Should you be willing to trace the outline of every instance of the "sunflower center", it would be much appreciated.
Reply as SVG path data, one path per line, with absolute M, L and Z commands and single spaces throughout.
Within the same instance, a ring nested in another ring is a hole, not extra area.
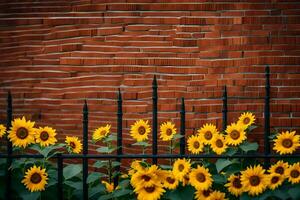
M 216 145 L 218 148 L 222 148 L 224 144 L 223 144 L 222 140 L 218 139 L 216 141 Z
M 298 170 L 292 170 L 290 174 L 292 178 L 298 178 L 300 174 Z
M 212 134 L 211 131 L 208 131 L 204 133 L 204 137 L 206 140 L 210 140 L 212 138 Z
M 236 130 L 234 130 L 230 133 L 230 137 L 235 140 L 237 140 L 240 136 L 240 132 Z
M 37 184 L 41 182 L 42 178 L 40 174 L 36 173 L 35 173 L 31 175 L 30 180 L 32 183 Z
M 141 178 L 145 181 L 147 182 L 151 180 L 151 179 L 152 178 L 147 175 L 143 175 Z
M 40 134 L 40 139 L 43 141 L 47 141 L 49 137 L 49 136 L 48 132 L 44 131 L 43 130 Z
M 277 173 L 283 175 L 284 171 L 284 168 L 280 166 L 276 168 L 275 171 Z
M 166 131 L 166 135 L 171 136 L 173 132 L 172 129 L 168 128 Z
M 175 181 L 176 180 L 170 177 L 167 177 L 166 180 L 168 183 L 173 184 Z
M 140 135 L 144 135 L 146 132 L 146 131 L 145 127 L 141 126 L 138 128 L 138 132 Z
M 72 149 L 73 147 L 73 150 L 76 146 L 77 145 L 73 142 L 69 142 L 71 143 L 69 144 Z
M 239 189 L 243 187 L 242 186 L 241 182 L 239 178 L 235 178 L 232 183 L 234 187 Z
M 257 176 L 251 176 L 249 180 L 249 181 L 252 186 L 256 186 L 260 184 L 260 178 Z
M 204 197 L 209 197 L 209 196 L 211 192 L 210 190 L 204 190 L 202 193 Z
M 272 185 L 273 184 L 275 184 L 279 181 L 279 177 L 277 176 L 273 176 L 271 180 Z
M 100 133 L 100 135 L 106 135 L 106 131 L 104 130 L 103 129 Z
M 184 169 L 185 168 L 183 164 L 179 164 L 178 167 L 178 169 L 181 173 Z
M 193 144 L 193 146 L 196 150 L 197 149 L 200 147 L 200 143 L 197 141 L 196 140 Z
M 249 117 L 245 117 L 247 118 L 244 118 L 243 122 L 244 124 L 248 124 L 250 121 Z
M 20 127 L 16 132 L 16 136 L 20 139 L 25 139 L 28 135 L 28 130 L 25 128 L 24 127 Z
M 155 187 L 153 186 L 149 187 L 145 187 L 145 191 L 148 193 L 153 193 L 155 191 Z
M 204 174 L 202 173 L 197 173 L 196 177 L 197 181 L 198 181 L 202 183 L 203 182 L 205 182 L 206 178 Z
M 291 140 L 292 139 L 284 139 L 282 142 L 282 146 L 286 148 L 288 148 L 292 147 L 293 143 Z

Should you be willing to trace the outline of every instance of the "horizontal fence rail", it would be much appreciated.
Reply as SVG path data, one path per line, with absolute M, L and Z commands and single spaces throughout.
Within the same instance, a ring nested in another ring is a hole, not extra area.
M 262 153 L 249 154 L 245 155 L 241 154 L 236 154 L 231 156 L 225 155 L 203 154 L 205 155 L 191 155 L 185 153 L 186 146 L 185 135 L 185 101 L 183 97 L 181 98 L 180 115 L 180 135 L 181 133 L 179 154 L 157 154 L 157 133 L 158 123 L 157 119 L 158 113 L 157 105 L 158 99 L 157 90 L 158 88 L 156 76 L 155 75 L 152 84 L 152 104 L 152 154 L 123 154 L 122 143 L 123 139 L 122 134 L 123 109 L 122 111 L 122 95 L 120 89 L 118 90 L 117 107 L 117 149 L 116 154 L 88 154 L 88 106 L 87 101 L 84 101 L 83 110 L 82 112 L 83 116 L 82 120 L 83 126 L 83 154 L 58 154 L 53 156 L 52 158 L 57 160 L 57 199 L 61 200 L 64 199 L 63 192 L 63 167 L 64 159 L 82 159 L 82 165 L 83 169 L 82 176 L 83 180 L 82 185 L 83 190 L 82 199 L 87 200 L 88 198 L 88 186 L 87 182 L 88 172 L 88 159 L 115 159 L 120 163 L 122 159 L 147 158 L 152 159 L 152 164 L 157 164 L 157 159 L 178 158 L 193 158 L 197 159 L 206 158 L 253 158 L 264 159 L 265 166 L 269 166 L 271 158 L 282 158 L 286 157 L 293 158 L 300 158 L 300 154 L 295 154 L 286 156 L 271 154 L 269 141 L 270 131 L 270 75 L 269 66 L 266 66 L 265 73 L 266 82 L 265 85 L 264 109 L 264 152 Z M 10 168 L 13 159 L 22 158 L 31 158 L 40 159 L 44 158 L 43 155 L 37 154 L 13 154 L 12 144 L 7 138 L 7 150 L 5 154 L 0 154 L 0 158 L 6 159 L 6 191 L 5 196 L 8 200 L 12 199 L 11 193 L 12 191 L 12 176 Z M 222 129 L 225 130 L 227 125 L 228 99 L 239 99 L 239 97 L 227 97 L 227 89 L 224 85 L 222 100 L 223 104 L 222 111 Z M 7 131 L 11 127 L 12 115 L 12 97 L 9 91 L 7 99 Z M 115 187 L 118 183 L 118 175 L 114 179 Z M 120 170 L 120 165 L 115 168 L 116 172 Z M 248 98 L 251 99 L 263 99 L 261 98 Z

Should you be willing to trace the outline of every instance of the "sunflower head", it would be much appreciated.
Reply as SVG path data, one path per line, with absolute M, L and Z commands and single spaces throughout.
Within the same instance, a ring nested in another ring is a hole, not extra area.
M 67 148 L 70 153 L 74 153 L 79 154 L 82 150 L 82 144 L 80 140 L 79 141 L 78 137 L 74 136 L 66 136 L 66 140 L 65 141 L 67 145 Z
M 225 193 L 218 191 L 214 191 L 210 193 L 209 200 L 226 200 L 226 197 Z
M 175 124 L 171 122 L 166 122 L 160 125 L 160 138 L 164 141 L 169 141 L 173 139 L 173 137 L 176 133 L 177 129 L 175 128 Z
M 241 125 L 243 125 L 247 127 L 253 124 L 254 124 L 255 120 L 255 115 L 253 113 L 249 112 L 244 112 L 244 114 L 243 112 L 239 118 L 237 123 Z
M 272 174 L 268 174 L 268 178 L 269 182 L 268 187 L 272 190 L 274 190 L 281 185 L 282 185 L 282 184 L 284 180 L 284 176 L 281 175 L 276 173 L 270 173 Z
M 160 179 L 157 174 L 158 168 L 155 164 L 150 167 L 140 171 L 136 171 L 132 176 L 130 181 L 131 185 L 135 188 L 138 188 L 146 186 L 151 186 L 154 184 L 161 184 L 162 181 Z
M 286 172 L 289 166 L 288 163 L 285 162 L 281 160 L 277 161 L 274 165 L 271 165 L 268 171 L 271 174 L 275 173 L 280 175 L 286 177 Z
M 187 142 L 188 144 L 188 149 L 191 153 L 195 154 L 199 154 L 199 153 L 203 152 L 203 148 L 204 146 L 202 142 L 201 143 L 201 139 L 200 136 L 196 135 L 191 135 L 193 136 L 190 136 Z
M 258 166 L 248 167 L 245 171 L 241 172 L 241 182 L 245 190 L 246 191 L 251 195 L 253 196 L 258 195 L 264 191 L 268 185 L 268 178 L 266 174 L 265 175 L 265 170 L 260 165 L 256 165 Z
M 204 126 L 198 130 L 197 133 L 201 138 L 201 140 L 204 144 L 209 145 L 214 137 L 215 135 L 219 133 L 215 125 L 211 124 L 204 124 L 206 125 L 202 125 Z
M 24 116 L 22 119 L 18 118 L 13 121 L 12 122 L 12 126 L 9 132 L 8 137 L 10 141 L 11 141 L 13 146 L 18 147 L 25 148 L 29 145 L 35 142 L 35 130 L 34 126 L 35 122 L 31 122 L 30 120 L 27 121 Z
M 40 167 L 38 167 L 34 165 L 34 166 L 27 170 L 23 179 L 22 182 L 25 186 L 30 192 L 42 191 L 45 190 L 45 187 L 47 183 L 48 177 L 48 173 L 47 175 L 46 170 Z
M 228 189 L 229 192 L 233 195 L 237 197 L 241 195 L 244 192 L 243 187 L 241 182 L 240 177 L 241 176 L 237 175 L 232 174 L 228 179 L 228 183 L 225 185 Z
M 6 133 L 6 127 L 2 124 L 0 124 L 0 138 L 2 138 Z
M 106 190 L 108 193 L 112 193 L 114 190 L 114 183 L 110 183 L 106 181 L 101 181 L 101 183 L 105 186 Z
M 36 135 L 35 133 L 36 143 L 40 143 L 40 146 L 45 147 L 49 146 L 50 145 L 54 145 L 57 141 L 56 137 L 55 139 L 56 134 L 56 130 L 50 127 L 46 126 L 47 127 L 39 127 L 39 129 L 36 129 Z
M 213 137 L 215 138 L 211 141 L 211 147 L 214 152 L 218 155 L 220 155 L 226 151 L 228 146 L 227 145 L 225 141 L 225 139 L 223 135 L 221 134 L 217 134 Z
M 210 171 L 202 166 L 198 165 L 197 168 L 192 169 L 189 175 L 190 183 L 190 184 L 198 190 L 208 190 L 212 185 L 213 181 L 212 176 L 209 172 Z
M 190 172 L 191 165 L 190 160 L 188 160 L 184 158 L 185 159 L 178 159 L 174 162 L 173 167 L 173 173 L 176 179 L 180 181 L 183 181 L 184 177 Z
M 137 140 L 137 142 L 139 142 L 144 141 L 148 139 L 148 135 L 151 131 L 151 129 L 148 120 L 147 121 L 141 120 L 137 120 L 132 126 L 131 124 L 130 134 L 133 138 Z
M 273 150 L 274 150 L 281 155 L 286 154 L 291 154 L 296 151 L 297 148 L 300 147 L 300 136 L 295 134 L 297 133 L 294 131 L 291 132 L 287 131 L 285 132 L 283 132 L 278 135 L 277 136 L 274 140 L 274 145 Z
M 290 183 L 295 184 L 300 183 L 300 162 L 296 162 L 298 163 L 294 163 L 292 166 L 291 164 L 287 170 L 287 176 Z
M 210 189 L 206 190 L 196 190 L 195 195 L 195 199 L 200 200 L 209 199 L 210 195 L 212 192 L 212 190 Z
M 167 189 L 173 190 L 176 189 L 179 183 L 179 182 L 175 177 L 172 171 L 168 171 L 166 176 L 165 177 L 163 184 L 163 186 Z
M 102 126 L 98 128 L 93 132 L 92 139 L 95 142 L 97 142 L 101 140 L 107 136 L 108 136 L 108 135 L 110 132 L 111 125 L 107 124 L 106 126 Z
M 226 138 L 226 142 L 229 146 L 230 145 L 236 146 L 240 144 L 245 140 L 247 139 L 245 130 L 246 128 L 247 127 L 242 124 L 237 123 L 233 123 L 227 127 L 225 132 L 227 133 Z
M 161 196 L 165 191 L 162 186 L 161 186 L 154 184 L 153 185 L 140 187 L 139 188 L 135 188 L 134 192 L 137 194 L 137 199 L 140 200 L 156 200 L 160 199 Z

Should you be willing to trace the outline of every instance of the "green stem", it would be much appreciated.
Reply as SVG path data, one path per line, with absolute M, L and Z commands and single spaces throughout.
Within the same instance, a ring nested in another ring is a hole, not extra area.
M 170 153 L 172 156 L 173 152 L 173 141 L 171 138 L 170 143 Z M 172 166 L 173 160 L 174 159 L 170 158 L 170 166 Z

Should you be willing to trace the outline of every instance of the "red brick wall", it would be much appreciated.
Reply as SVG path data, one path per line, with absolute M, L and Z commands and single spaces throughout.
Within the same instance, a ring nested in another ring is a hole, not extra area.
M 179 103 L 182 96 L 186 98 L 187 121 L 187 133 L 191 134 L 205 122 L 214 122 L 221 128 L 222 86 L 226 84 L 230 97 L 264 97 L 264 66 L 269 63 L 271 70 L 271 96 L 272 128 L 285 129 L 300 129 L 300 37 L 300 4 L 295 0 L 271 0 L 267 1 L 251 0 L 242 2 L 219 0 L 212 1 L 204 0 L 199 1 L 185 0 L 112 0 L 79 0 L 67 1 L 51 0 L 35 1 L 31 0 L 21 1 L 13 1 L 1 2 L 0 35 L 1 66 L 0 79 L 0 120 L 5 121 L 6 92 L 11 89 L 13 96 L 14 116 L 24 115 L 36 121 L 38 125 L 51 125 L 57 129 L 60 136 L 72 134 L 81 135 L 81 112 L 84 98 L 88 101 L 90 113 L 90 133 L 97 126 L 109 123 L 116 127 L 116 91 L 120 86 L 124 99 L 124 134 L 128 136 L 129 126 L 138 118 L 151 119 L 152 100 L 151 95 L 151 85 L 153 74 L 157 75 L 159 87 L 159 122 L 170 119 L 175 121 L 179 129 Z M 256 113 L 258 124 L 263 125 L 263 99 L 235 100 L 231 99 L 229 103 L 229 122 L 234 121 L 242 111 L 248 110 Z M 127 147 L 132 141 L 127 136 L 125 149 L 128 153 L 133 152 Z M 255 140 L 259 141 L 262 136 L 259 128 Z

